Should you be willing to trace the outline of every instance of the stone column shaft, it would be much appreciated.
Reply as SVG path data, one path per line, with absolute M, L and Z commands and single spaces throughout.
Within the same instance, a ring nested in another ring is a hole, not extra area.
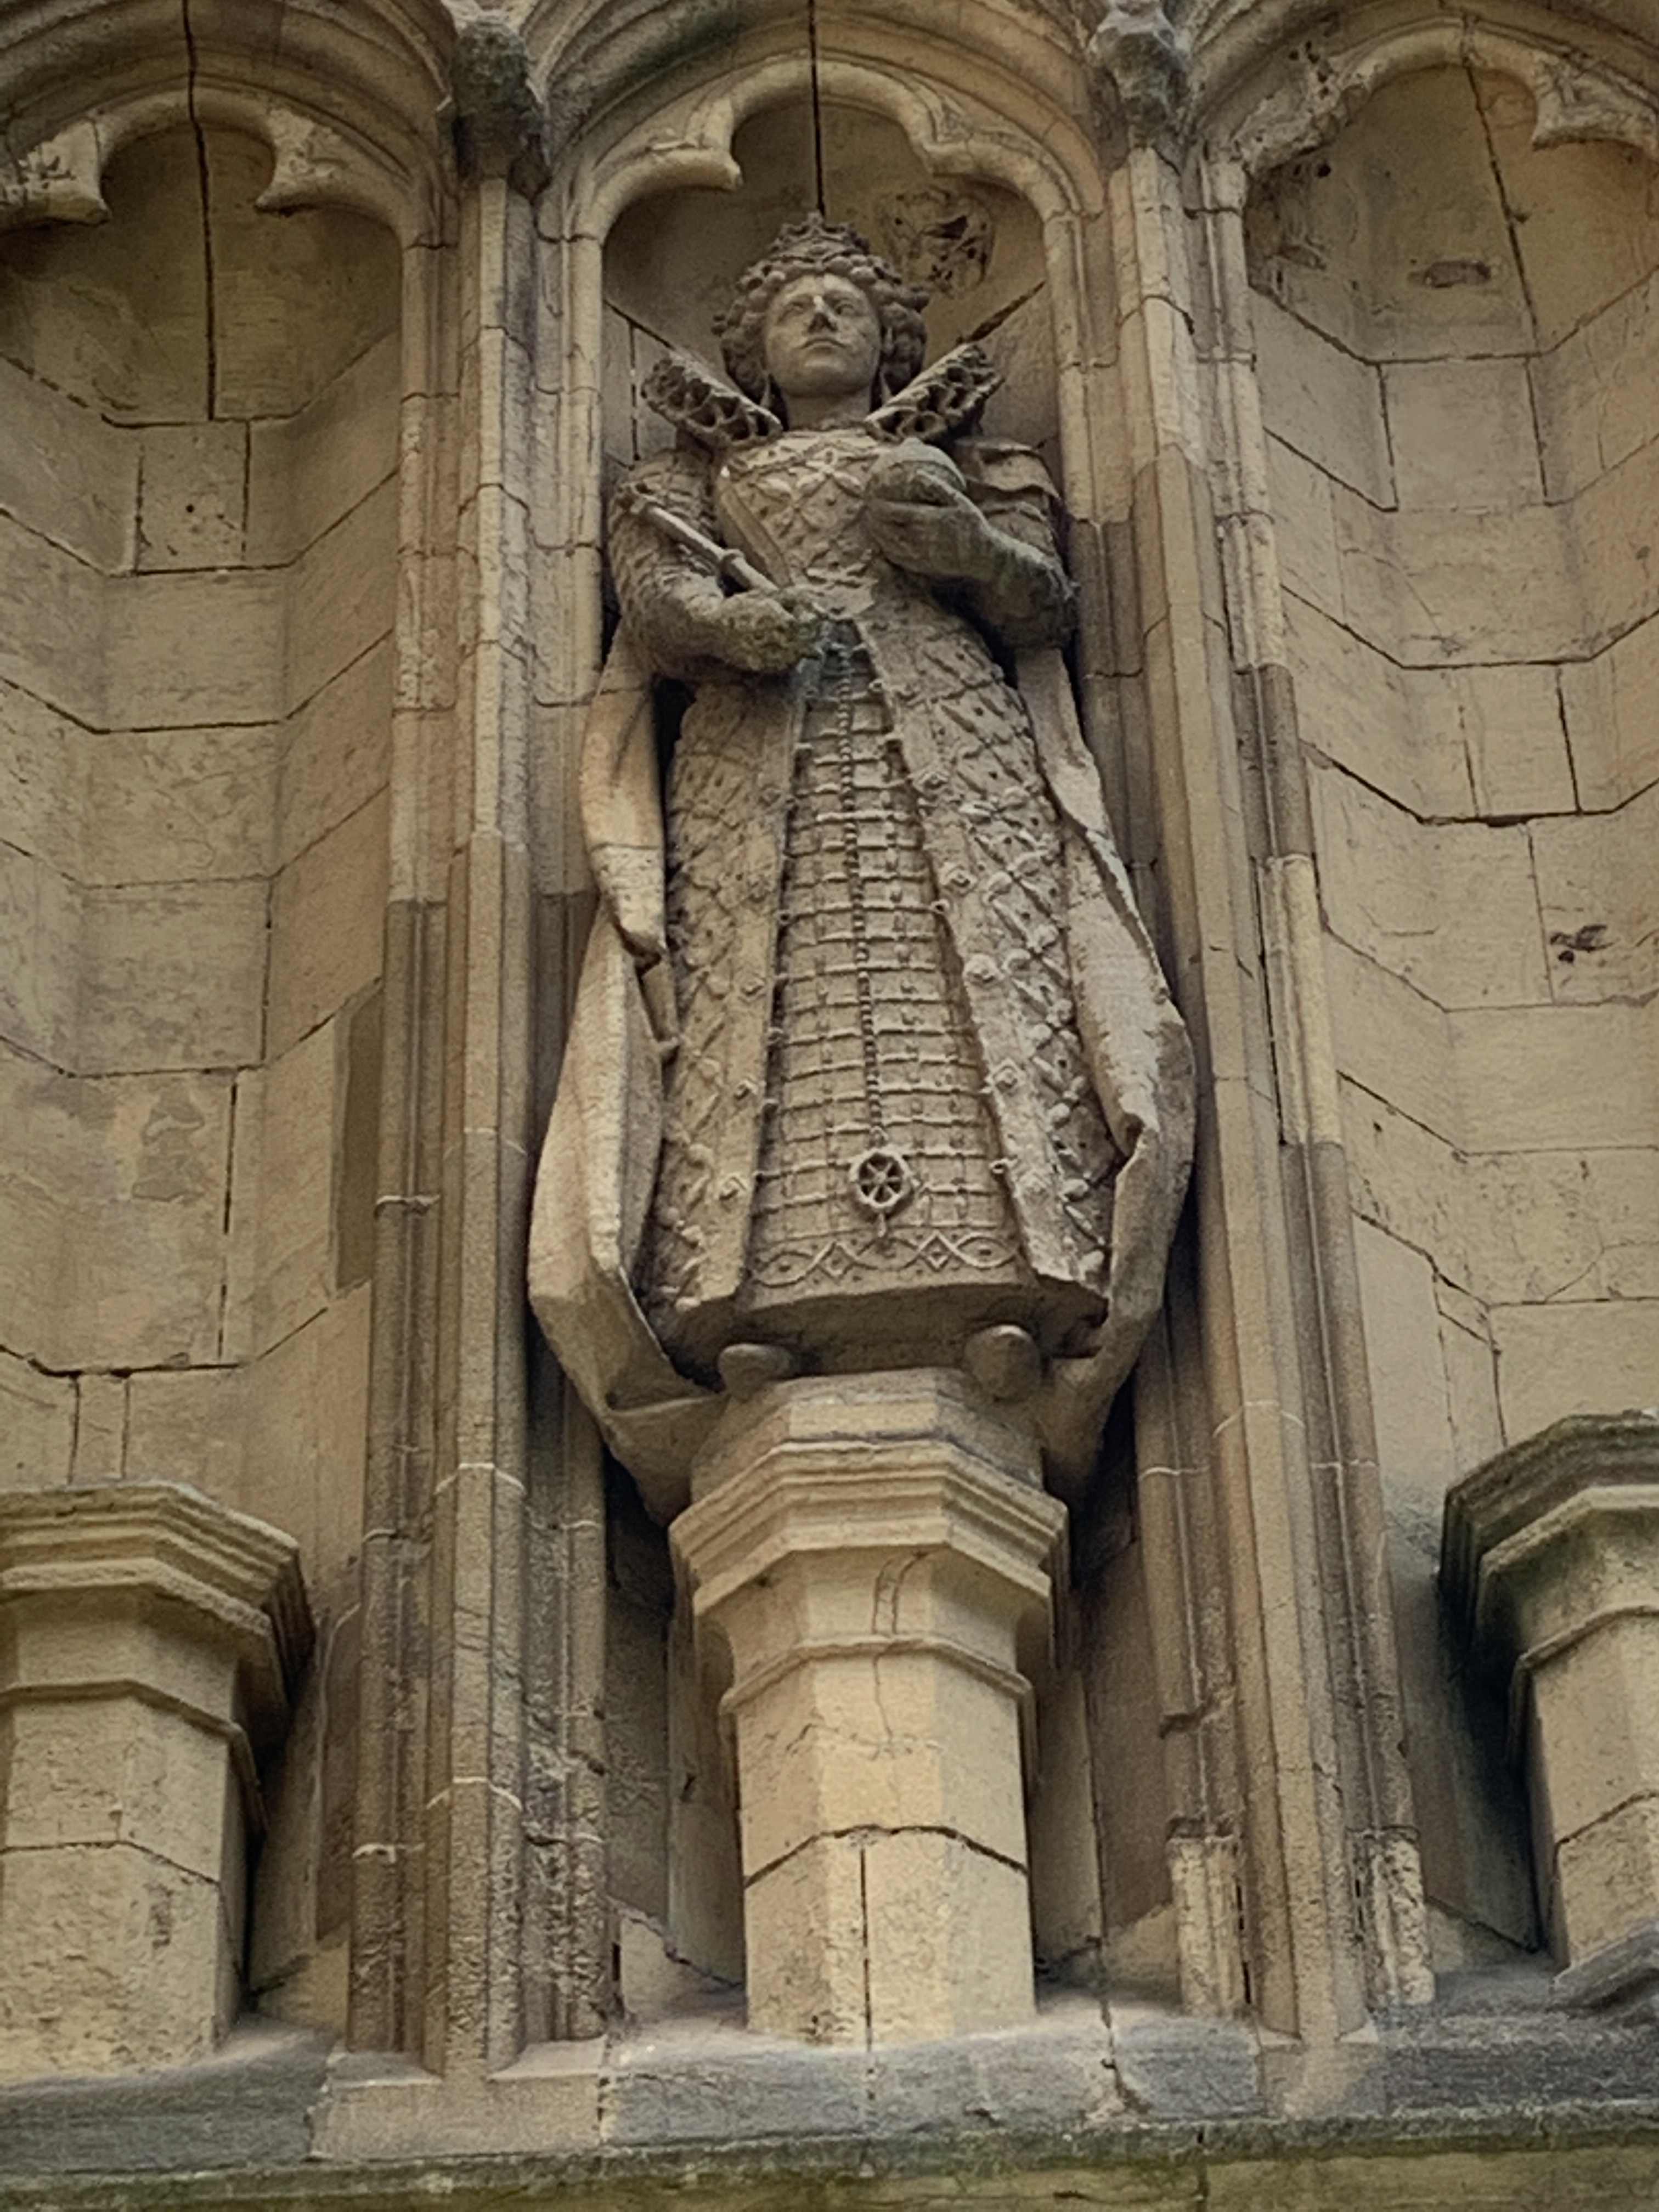
M 0 2075 L 179 2064 L 206 2055 L 240 2005 L 248 1844 L 261 1822 L 256 1761 L 286 1727 L 289 1690 L 313 1633 L 292 1539 L 178 1485 L 133 1482 L 0 1495 Z
M 1011 1421 L 973 1401 L 959 1376 L 915 1370 L 891 1375 L 782 1382 L 729 1416 L 696 1468 L 696 1498 L 672 1532 L 703 1647 L 731 1670 L 722 1708 L 735 1733 L 751 2026 L 818 2042 L 903 2042 L 1018 2023 L 1034 2006 L 1021 1740 L 1030 1694 L 1019 1659 L 1048 1632 L 1050 1561 L 1064 1532 L 1064 1510 L 1039 1487 L 1036 1449 Z
M 1659 1990 L 1659 1417 L 1628 1413 L 1569 1418 L 1503 1454 L 1462 1481 L 1449 1495 L 1442 1573 L 1480 1659 L 1509 1683 L 1513 1749 L 1523 1762 L 1533 1812 L 1535 1868 L 1546 1925 L 1564 1968 L 1557 1985 L 1563 1999 L 1595 2004 L 1651 2000 Z

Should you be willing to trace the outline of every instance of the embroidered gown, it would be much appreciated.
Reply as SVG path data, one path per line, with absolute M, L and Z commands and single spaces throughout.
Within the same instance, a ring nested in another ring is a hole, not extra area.
M 723 1346 L 737 1339 L 781 1341 L 821 1369 L 889 1367 L 954 1357 L 969 1332 L 997 1321 L 1022 1323 L 1050 1353 L 1064 1350 L 1103 1314 L 1114 1177 L 1120 1164 L 1086 1061 L 1068 959 L 1060 830 L 1025 706 L 973 620 L 878 552 L 862 520 L 865 485 L 886 447 L 857 427 L 782 434 L 715 452 L 685 447 L 641 465 L 633 480 L 699 529 L 743 552 L 777 584 L 797 586 L 833 620 L 821 651 L 788 676 L 765 678 L 684 659 L 674 623 L 676 591 L 697 566 L 624 501 L 613 519 L 612 556 L 623 613 L 658 670 L 693 682 L 666 788 L 668 932 L 681 1041 L 667 1072 L 661 1163 L 634 1285 L 647 1321 L 678 1366 L 706 1381 Z M 968 488 L 1001 527 L 1033 543 L 1048 538 L 1047 489 L 1024 449 L 962 447 Z

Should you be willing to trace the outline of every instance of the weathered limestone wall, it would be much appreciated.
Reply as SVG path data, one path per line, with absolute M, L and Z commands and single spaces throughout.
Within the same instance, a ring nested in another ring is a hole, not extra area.
M 185 1481 L 296 1536 L 325 1641 L 289 1752 L 293 1785 L 276 1790 L 252 1980 L 299 1978 L 272 2008 L 341 2017 L 343 1954 L 324 1991 L 305 1964 L 321 1934 L 343 1938 L 346 1811 L 336 1808 L 318 1895 L 323 1729 L 347 1655 L 330 1642 L 352 1603 L 362 1513 L 396 538 L 398 260 L 391 240 L 367 219 L 336 211 L 260 215 L 270 151 L 234 132 L 173 128 L 137 141 L 106 168 L 107 224 L 15 232 L 0 245 L 0 380 L 7 422 L 0 538 L 9 602 L 1 719 L 0 1070 L 9 1139 L 0 1182 L 0 1388 L 6 1407 L 0 1480 L 25 1486 L 129 1475 Z
M 1654 172 L 1638 154 L 1605 142 L 1534 149 L 1534 102 L 1511 79 L 1442 69 L 1389 83 L 1335 141 L 1267 179 L 1250 211 L 1257 350 L 1292 664 L 1310 779 L 1345 1139 L 1352 1168 L 1359 1267 L 1411 1710 L 1413 1770 L 1431 1896 L 1514 1942 L 1531 1937 L 1531 1906 L 1502 1792 L 1457 1719 L 1461 1693 L 1437 1657 L 1432 1575 L 1443 1491 L 1456 1475 L 1560 1416 L 1646 1401 L 1659 1352 L 1659 1104 L 1656 1104 L 1651 862 L 1659 764 L 1652 734 L 1659 584 L 1652 557 L 1659 402 L 1653 374 L 1659 235 Z
M 1418 1814 L 1440 1965 L 1478 1964 L 1536 1937 L 1524 1823 L 1434 1626 L 1431 1553 L 1448 1480 L 1575 1402 L 1652 1396 L 1653 275 L 1659 252 L 1650 171 L 1607 142 L 1530 148 L 1531 111 L 1509 80 L 1437 68 L 1351 100 L 1334 48 L 1406 29 L 1413 1 L 1206 0 L 1172 9 L 838 0 L 815 11 L 812 82 L 798 4 L 702 11 L 623 0 L 38 0 L 0 12 L 0 1482 L 179 1475 L 299 1536 L 320 1641 L 282 1764 L 267 1778 L 251 2002 L 289 2020 L 341 2020 L 350 1915 L 356 2052 L 322 2090 L 320 2057 L 291 2132 L 340 2159 L 1246 2112 L 1413 2114 L 1464 2095 L 1528 2130 L 1543 2098 L 1646 2096 L 1648 2031 L 1544 2014 L 1547 1961 L 1431 2009 L 1419 1928 Z M 1010 374 L 989 428 L 1042 446 L 1063 485 L 1085 610 L 1076 675 L 1126 855 L 1201 1047 L 1204 1146 L 1167 1326 L 1109 1450 L 1108 1480 L 1072 1530 L 1079 1596 L 1038 1685 L 1036 1791 L 1028 1810 L 1039 1964 L 1104 1965 L 1073 2038 L 1061 1993 L 1047 2032 L 913 2075 L 784 2064 L 728 2012 L 719 2059 L 631 2030 L 742 1974 L 736 1815 L 719 1688 L 700 1673 L 661 1534 L 562 1406 L 549 1362 L 526 1384 L 522 1222 L 528 1164 L 592 902 L 569 800 L 585 706 L 599 663 L 603 490 L 645 448 L 638 387 L 663 343 L 705 343 L 732 270 L 811 198 L 815 103 L 834 210 L 937 289 L 936 345 L 990 325 Z M 1336 1118 L 1305 1115 L 1324 1043 L 1318 915 L 1298 818 L 1269 854 L 1259 788 L 1290 720 L 1268 578 L 1273 536 L 1250 467 L 1258 365 L 1353 1163 L 1371 1378 L 1395 1536 L 1416 1808 L 1404 1783 Z M 1253 337 L 1230 114 L 1298 147 L 1353 118 L 1256 194 Z M 1561 11 L 1503 0 L 1578 127 L 1600 128 L 1612 78 L 1549 43 Z M 1651 39 L 1638 0 L 1583 0 L 1572 35 L 1610 53 L 1594 18 Z M 270 157 L 226 119 L 269 128 L 300 213 L 256 214 Z M 1516 2040 L 1492 2025 L 1494 1986 L 1540 2008 Z M 356 1552 L 362 1550 L 362 1735 L 352 1741 Z M 373 1206 L 375 1404 L 366 1419 Z M 380 1073 L 381 909 L 392 861 Z

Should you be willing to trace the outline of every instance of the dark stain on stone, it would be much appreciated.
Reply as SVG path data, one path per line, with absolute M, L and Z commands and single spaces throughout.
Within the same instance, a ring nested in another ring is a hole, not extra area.
M 203 1197 L 208 1187 L 206 1174 L 193 1137 L 204 1125 L 204 1115 L 185 1085 L 173 1084 L 160 1091 L 140 1139 L 140 1162 L 131 1190 L 133 1197 L 163 1203 L 189 1202 Z
M 1586 924 L 1573 933 L 1551 932 L 1550 942 L 1559 963 L 1572 965 L 1579 953 L 1594 953 L 1606 948 L 1609 933 L 1605 924 Z
M 1482 286 L 1492 283 L 1493 272 L 1490 264 L 1480 260 L 1443 259 L 1432 264 L 1418 274 L 1416 281 L 1429 289 L 1450 289 L 1463 286 Z

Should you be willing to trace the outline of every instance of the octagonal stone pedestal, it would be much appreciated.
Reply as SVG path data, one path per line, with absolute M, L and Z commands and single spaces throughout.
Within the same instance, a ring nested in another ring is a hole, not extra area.
M 256 1763 L 286 1729 L 290 1691 L 313 1633 L 293 1539 L 179 1485 L 137 1481 L 0 1493 L 0 2076 L 174 2065 L 204 2056 L 234 2019 L 239 1999 L 248 1843 L 261 1820 Z
M 1523 1759 L 1531 1802 L 1537 1875 L 1551 1943 L 1565 1963 L 1556 1990 L 1564 2002 L 1626 2005 L 1659 1996 L 1659 1416 L 1637 1413 L 1566 1419 L 1478 1468 L 1448 1493 L 1443 1535 L 1442 1578 L 1479 1658 L 1509 1685 L 1512 1750 Z
M 750 2016 L 755 2028 L 833 2044 L 900 2043 L 1018 2024 L 1032 2017 L 1034 2002 L 1021 1741 L 1031 1692 L 1019 1668 L 1049 1635 L 1051 1566 L 1064 1535 L 1065 1510 L 1043 1492 L 1031 1437 L 947 1370 L 777 1382 L 729 1412 L 694 1469 L 694 1500 L 672 1530 L 702 1645 L 730 1663 L 722 1709 L 736 1731 Z

